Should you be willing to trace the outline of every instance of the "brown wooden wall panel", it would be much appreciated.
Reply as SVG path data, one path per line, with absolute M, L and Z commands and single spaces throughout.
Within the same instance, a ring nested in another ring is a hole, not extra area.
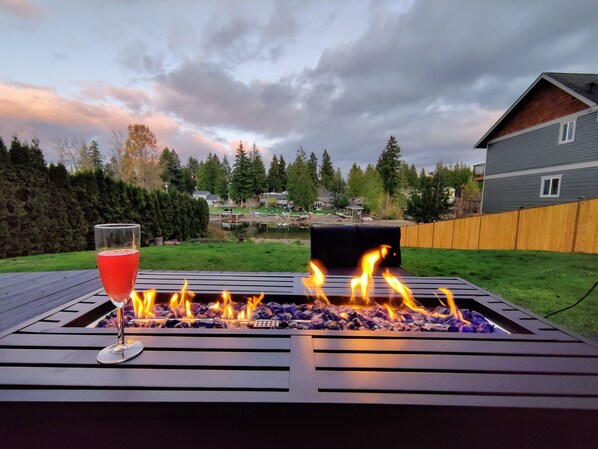
M 537 208 L 520 211 L 516 249 L 527 250 L 536 250 L 566 252 L 572 252 L 578 203 L 568 203 L 549 207 Z
M 486 215 L 481 218 L 480 231 L 479 249 L 512 250 L 516 247 L 517 228 L 519 211 Z
M 405 226 L 401 228 L 401 246 L 412 247 L 418 247 L 418 236 L 419 226 L 415 226 Z
M 454 221 L 453 241 L 452 246 L 453 249 L 458 249 L 473 250 L 478 249 L 481 216 L 477 216 L 468 218 L 460 219 Z
M 433 243 L 433 248 L 443 248 L 448 249 L 452 248 L 454 219 L 450 221 L 434 222 Z
M 419 225 L 418 240 L 418 247 L 425 248 L 432 248 L 433 246 L 434 223 L 423 224 Z
M 574 252 L 590 253 L 597 254 L 598 252 L 598 199 L 584 201 L 579 203 L 579 210 L 577 226 Z

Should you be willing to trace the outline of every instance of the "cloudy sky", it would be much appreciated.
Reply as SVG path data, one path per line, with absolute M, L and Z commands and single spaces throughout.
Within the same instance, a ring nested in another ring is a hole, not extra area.
M 233 159 L 238 140 L 261 147 L 267 164 L 274 153 L 292 161 L 299 146 L 320 157 L 325 147 L 346 176 L 349 165 L 375 163 L 391 134 L 397 137 L 403 159 L 419 168 L 431 168 L 439 161 L 450 164 L 460 161 L 470 164 L 484 162 L 485 152 L 471 147 L 543 71 L 598 73 L 598 2 L 594 0 L 310 0 L 283 1 L 199 0 L 0 0 L 0 55 L 0 134 L 7 143 L 15 133 L 24 141 L 38 136 L 48 161 L 56 160 L 55 139 L 97 139 L 104 154 L 110 155 L 112 131 L 125 131 L 129 123 L 145 123 L 156 133 L 160 147 L 175 148 L 185 163 L 190 155 L 202 160 L 210 151 Z

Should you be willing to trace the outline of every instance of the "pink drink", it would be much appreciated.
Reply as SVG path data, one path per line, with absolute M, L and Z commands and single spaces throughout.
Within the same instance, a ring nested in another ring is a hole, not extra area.
M 128 299 L 133 289 L 138 270 L 139 260 L 139 251 L 131 249 L 124 249 L 120 250 L 110 250 L 101 252 L 97 254 L 97 260 L 100 276 L 105 290 L 108 296 L 114 301 L 120 303 Z

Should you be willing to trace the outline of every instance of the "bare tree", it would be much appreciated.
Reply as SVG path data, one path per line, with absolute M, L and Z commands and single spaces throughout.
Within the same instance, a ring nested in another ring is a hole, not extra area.
M 66 167 L 69 172 L 73 173 L 79 170 L 79 160 L 81 149 L 85 142 L 76 138 L 69 139 L 63 138 L 65 139 L 54 139 L 54 149 L 58 156 L 60 164 L 61 163 Z
M 119 179 L 123 179 L 122 167 L 122 163 L 125 151 L 125 143 L 127 138 L 127 134 L 121 130 L 117 131 L 112 129 L 112 136 L 111 143 L 112 147 L 111 154 L 109 162 L 106 166 L 107 170 L 114 178 Z

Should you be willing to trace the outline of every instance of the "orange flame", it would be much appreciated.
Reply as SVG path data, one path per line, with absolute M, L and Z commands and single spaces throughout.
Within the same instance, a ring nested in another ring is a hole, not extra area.
M 187 291 L 188 286 L 188 282 L 186 279 L 182 288 L 179 293 L 174 293 L 170 299 L 170 307 L 176 318 L 192 319 L 194 318 L 193 314 L 191 310 L 191 301 L 195 295 L 195 293 L 191 291 Z
M 445 288 L 439 288 L 439 290 L 446 295 L 446 299 L 450 310 L 450 314 L 458 319 L 466 325 L 470 325 L 470 322 L 464 318 L 461 312 L 455 303 L 453 295 L 451 291 Z
M 156 316 L 152 310 L 154 305 L 156 294 L 156 289 L 151 289 L 143 292 L 143 300 L 136 291 L 132 291 L 131 297 L 133 301 L 134 312 L 136 318 L 145 319 L 153 318 Z
M 322 287 L 325 281 L 325 276 L 322 268 L 314 261 L 310 261 L 310 267 L 312 274 L 311 276 L 306 278 L 302 278 L 302 281 L 306 288 L 311 292 L 315 289 L 315 295 L 317 299 L 319 299 L 329 305 L 331 304 L 322 289 Z
M 413 296 L 412 291 L 406 286 L 398 280 L 395 276 L 391 274 L 389 270 L 386 270 L 383 274 L 384 278 L 390 287 L 401 295 L 403 300 L 403 305 L 414 311 L 421 313 L 425 315 L 429 315 L 431 313 L 428 311 L 417 302 Z
M 396 314 L 389 304 L 384 304 L 384 306 L 387 310 L 389 315 L 389 318 L 392 320 L 396 320 L 397 316 Z
M 450 314 L 443 314 L 436 312 L 431 312 L 421 306 L 413 296 L 412 291 L 388 271 L 390 270 L 386 270 L 383 275 L 389 286 L 400 294 L 403 300 L 403 305 L 412 310 L 420 313 L 424 315 L 445 318 L 449 316 L 454 316 L 466 325 L 470 324 L 469 321 L 465 320 L 461 312 L 456 305 L 451 291 L 445 288 L 439 288 L 440 291 L 446 295 L 446 299 L 450 310 Z M 440 301 L 440 299 L 436 293 L 434 293 L 437 297 Z M 386 306 L 389 311 L 390 314 L 390 307 Z
M 260 304 L 264 297 L 264 293 L 262 293 L 258 296 L 254 296 L 250 298 L 247 298 L 247 302 L 244 309 L 243 309 L 238 312 L 234 309 L 234 303 L 230 294 L 228 291 L 224 290 L 221 295 L 222 299 L 222 303 L 218 302 L 209 307 L 213 310 L 222 310 L 222 319 L 229 320 L 242 320 L 240 321 L 250 320 L 257 306 Z
M 234 319 L 236 318 L 232 304 L 232 301 L 230 293 L 228 291 L 224 290 L 221 295 L 223 302 L 221 306 L 217 303 L 222 310 L 222 319 Z
M 361 259 L 362 273 L 360 277 L 353 278 L 350 283 L 352 295 L 350 300 L 351 304 L 355 302 L 355 292 L 358 286 L 360 287 L 361 295 L 366 304 L 370 303 L 369 297 L 371 281 L 373 281 L 373 274 L 377 263 L 383 259 L 387 254 L 390 247 L 389 245 L 381 245 L 378 249 L 372 250 L 364 254 Z

